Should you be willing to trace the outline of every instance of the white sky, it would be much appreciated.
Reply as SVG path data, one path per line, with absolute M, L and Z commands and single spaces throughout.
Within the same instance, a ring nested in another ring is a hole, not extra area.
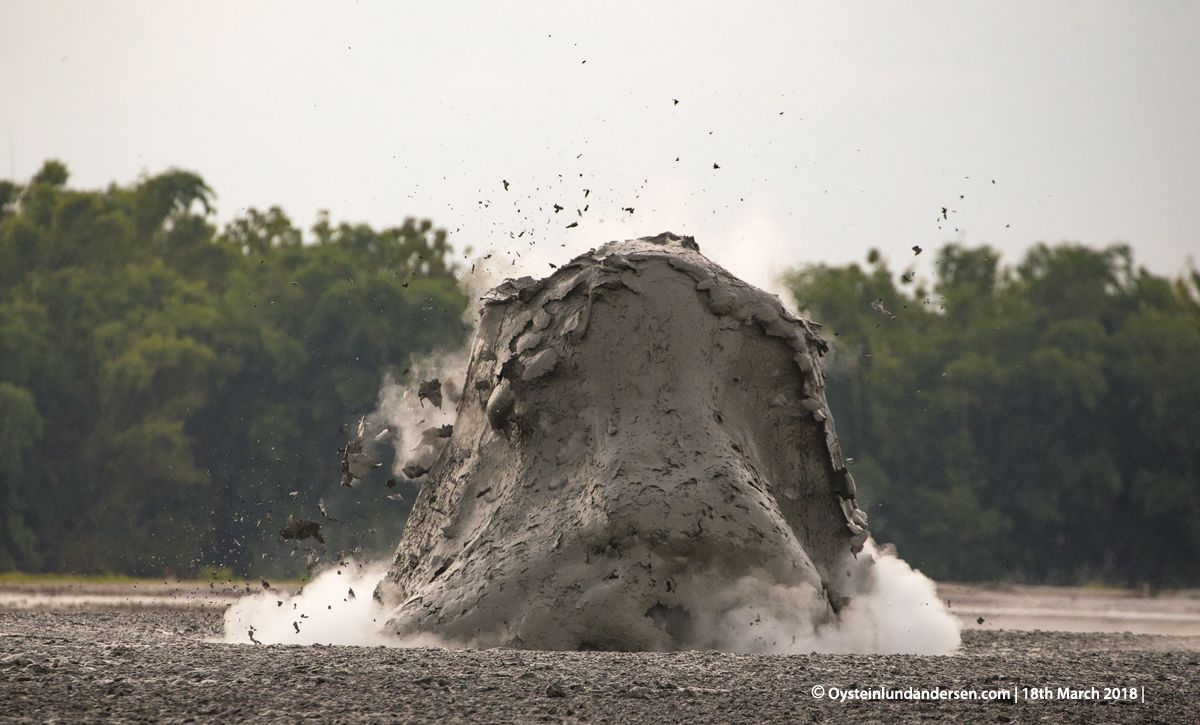
M 764 287 L 788 264 L 861 260 L 870 246 L 881 248 L 897 270 L 910 263 L 913 244 L 932 250 L 949 240 L 997 246 L 1011 264 L 1031 242 L 1073 240 L 1099 247 L 1120 239 L 1132 245 L 1138 260 L 1160 274 L 1178 275 L 1200 248 L 1200 2 L 621 2 L 589 3 L 19 2 L 0 0 L 0 175 L 26 181 L 48 157 L 68 163 L 74 186 L 99 187 L 175 166 L 199 172 L 215 191 L 222 223 L 249 206 L 280 205 L 305 228 L 323 208 L 339 219 L 391 227 L 414 215 L 449 229 L 456 248 L 520 250 L 527 273 L 546 274 L 547 264 L 607 241 L 670 231 L 695 235 L 705 254 Z

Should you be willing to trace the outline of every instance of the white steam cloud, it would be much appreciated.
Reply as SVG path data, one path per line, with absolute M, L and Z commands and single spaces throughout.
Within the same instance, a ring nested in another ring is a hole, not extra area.
M 942 655 L 954 653 L 960 644 L 960 624 L 939 599 L 932 581 L 886 550 L 880 552 L 870 540 L 859 557 L 874 556 L 875 565 L 862 590 L 833 621 L 822 623 L 816 619 L 825 606 L 815 590 L 782 586 L 751 575 L 733 579 L 722 573 L 697 576 L 679 584 L 692 624 L 686 640 L 688 648 L 744 653 L 833 653 Z M 295 596 L 281 596 L 270 590 L 242 598 L 225 613 L 225 642 L 250 643 L 252 637 L 263 644 L 325 644 L 404 647 L 457 646 L 429 634 L 401 639 L 383 630 L 389 614 L 371 595 L 388 568 L 389 562 L 360 563 L 349 561 L 321 572 Z
M 794 654 L 815 652 L 827 653 L 947 655 L 957 650 L 960 643 L 960 623 L 938 598 L 935 583 L 894 555 L 887 546 L 881 551 L 869 539 L 859 557 L 874 558 L 874 566 L 866 570 L 859 591 L 833 621 L 821 622 L 820 617 L 825 610 L 825 598 L 812 587 L 787 587 L 750 574 L 731 581 L 726 573 L 708 573 L 680 583 L 680 592 L 693 623 L 685 640 L 691 648 L 746 653 Z
M 272 589 L 240 598 L 224 615 L 224 641 L 231 643 L 258 642 L 264 644 L 385 646 L 402 647 L 430 646 L 443 647 L 444 643 L 430 635 L 401 640 L 382 631 L 386 615 L 372 596 L 375 587 L 387 571 L 388 562 L 361 563 L 351 560 L 321 572 L 295 595 L 288 596 Z

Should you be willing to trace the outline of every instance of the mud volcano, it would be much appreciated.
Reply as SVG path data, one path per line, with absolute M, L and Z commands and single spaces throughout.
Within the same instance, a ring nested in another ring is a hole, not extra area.
M 862 550 L 867 533 L 824 396 L 820 357 L 827 348 L 815 324 L 789 314 L 775 297 L 746 284 L 702 256 L 693 238 L 667 234 L 610 244 L 576 258 L 545 279 L 508 280 L 487 294 L 451 439 L 425 477 L 392 565 L 374 595 L 389 610 L 388 631 L 403 636 L 426 633 L 475 647 L 502 646 L 537 649 L 670 650 L 707 646 L 725 614 L 786 596 L 784 608 L 801 614 L 810 630 L 834 622 L 853 596 L 870 585 L 873 558 Z

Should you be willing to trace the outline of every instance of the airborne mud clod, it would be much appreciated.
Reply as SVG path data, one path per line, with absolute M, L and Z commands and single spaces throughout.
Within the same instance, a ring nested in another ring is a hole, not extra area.
M 365 416 L 360 421 L 357 431 L 357 436 L 344 447 L 337 451 L 344 454 L 341 463 L 341 470 L 342 474 L 341 487 L 352 487 L 354 481 L 362 478 L 383 464 L 377 461 L 364 451 Z
M 442 404 L 442 386 L 438 378 L 432 380 L 421 382 L 418 391 L 418 396 L 419 400 L 428 400 L 436 407 L 440 409 Z
M 280 533 L 282 539 L 287 539 L 302 540 L 310 537 L 322 544 L 326 543 L 323 537 L 320 533 L 321 525 L 315 522 L 306 520 L 299 520 L 292 516 L 289 516 L 284 529 Z
M 328 513 L 324 499 L 323 498 L 318 500 L 318 510 L 322 517 L 326 520 L 332 522 L 340 523 L 340 521 L 330 516 Z
M 884 308 L 882 298 L 871 301 L 871 308 L 876 311 L 888 316 L 891 320 L 895 320 L 896 316 Z

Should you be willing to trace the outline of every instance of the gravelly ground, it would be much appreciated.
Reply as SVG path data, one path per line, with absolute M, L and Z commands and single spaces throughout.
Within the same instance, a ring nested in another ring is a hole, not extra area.
M 1196 639 L 1140 635 L 967 630 L 960 654 L 948 657 L 810 655 L 760 656 L 711 653 L 546 653 L 506 650 L 464 651 L 236 645 L 207 642 L 221 633 L 221 615 L 211 611 L 118 613 L 0 612 L 0 722 L 304 722 L 563 722 L 614 723 L 705 722 L 870 723 L 947 722 L 1200 723 L 1200 657 Z M 932 687 L 988 689 L 1085 687 L 1145 687 L 1145 702 L 1089 702 L 1058 699 L 1010 702 L 832 702 L 811 696 L 815 687 Z

